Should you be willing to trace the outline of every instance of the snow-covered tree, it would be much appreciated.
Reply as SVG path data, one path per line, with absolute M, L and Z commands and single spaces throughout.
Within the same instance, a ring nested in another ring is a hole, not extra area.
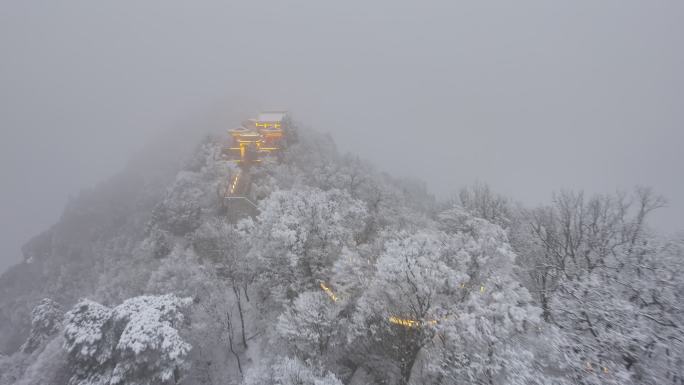
M 335 263 L 332 269 L 333 276 L 328 284 L 333 285 L 338 297 L 348 302 L 357 298 L 366 290 L 371 281 L 374 269 L 375 259 L 371 258 L 377 256 L 377 250 L 373 247 L 374 245 L 365 244 L 359 246 L 355 249 L 343 248 L 339 258 Z M 378 249 L 382 248 L 379 245 Z
M 340 324 L 339 312 L 341 308 L 336 304 L 337 298 L 332 299 L 322 290 L 301 293 L 285 310 L 278 319 L 277 328 L 278 334 L 291 344 L 302 359 L 306 360 L 310 359 L 319 360 L 325 356 L 330 349 L 334 349 L 339 342 Z
M 153 211 L 152 226 L 178 236 L 183 236 L 195 230 L 202 224 L 204 212 L 218 211 L 218 193 L 221 186 L 225 183 L 224 178 L 229 174 L 231 167 L 224 162 L 217 162 L 218 154 L 222 148 L 216 143 L 208 143 L 201 146 L 191 161 L 186 165 L 186 169 L 178 173 L 173 184 L 162 201 L 156 205 Z
M 243 374 L 243 359 L 247 359 L 244 354 L 248 347 L 246 334 L 248 331 L 246 326 L 250 327 L 250 332 L 254 333 L 258 326 L 254 324 L 246 325 L 243 318 L 244 304 L 240 305 L 239 291 L 231 290 L 232 283 L 217 274 L 215 270 L 207 269 L 204 283 L 195 298 L 196 304 L 193 314 L 193 327 L 190 331 L 189 338 L 193 342 L 192 360 L 198 363 L 192 369 L 193 373 L 208 382 L 219 380 L 230 382 L 241 378 Z
M 629 384 L 651 383 L 676 384 L 682 381 L 681 363 L 684 358 L 684 332 L 681 325 L 682 313 L 681 306 L 684 284 L 679 277 L 684 270 L 682 247 L 676 241 L 660 245 L 645 244 L 634 249 L 638 253 L 630 255 L 621 255 L 620 262 L 610 259 L 602 266 L 570 279 L 563 278 L 551 301 L 554 322 L 562 327 L 568 341 L 566 350 L 580 353 L 573 372 L 567 375 L 576 377 L 578 383 L 596 384 L 600 383 Z
M 224 218 L 213 218 L 206 221 L 192 236 L 193 248 L 199 255 L 209 259 L 211 265 L 210 269 L 215 270 L 216 279 L 226 279 L 230 285 L 232 289 L 239 318 L 242 346 L 247 347 L 244 313 L 243 309 L 245 302 L 249 300 L 248 287 L 254 281 L 257 268 L 256 261 L 248 256 L 248 244 L 246 234 L 237 229 L 235 225 L 228 223 Z
M 260 212 L 250 230 L 251 253 L 249 258 L 257 258 L 260 265 L 260 278 L 274 297 L 293 299 L 301 291 L 317 288 L 319 280 L 327 280 L 331 274 L 330 269 L 344 246 L 354 246 L 355 236 L 362 230 L 366 213 L 365 206 L 360 202 L 351 198 L 347 193 L 337 190 L 297 189 L 276 192 L 260 203 Z
M 22 345 L 21 350 L 25 353 L 31 353 L 43 344 L 47 340 L 53 336 L 61 329 L 64 313 L 60 305 L 51 299 L 45 298 L 31 311 L 31 330 L 27 341 Z
M 245 378 L 244 385 L 344 385 L 333 373 L 326 373 L 322 370 L 307 364 L 298 359 L 285 357 L 278 360 L 272 364 L 266 367 L 258 366 L 251 370 Z
M 465 277 L 461 280 L 459 292 L 453 296 L 453 305 L 450 315 L 437 324 L 438 342 L 429 348 L 431 361 L 428 365 L 431 377 L 438 383 L 527 384 L 540 374 L 532 364 L 534 360 L 534 351 L 519 342 L 529 337 L 536 331 L 541 310 L 533 304 L 528 291 L 516 280 L 514 269 L 515 256 L 508 242 L 505 231 L 499 226 L 482 219 L 474 217 L 464 210 L 453 208 L 440 214 L 440 227 L 450 235 L 445 247 L 451 257 L 450 264 L 458 267 Z
M 681 327 L 677 321 L 677 306 L 673 304 L 682 285 L 676 277 L 667 272 L 681 268 L 681 256 L 663 263 L 667 254 L 649 234 L 646 220 L 650 213 L 663 205 L 664 200 L 645 188 L 637 188 L 631 196 L 625 194 L 601 195 L 586 199 L 582 193 L 565 191 L 555 195 L 553 205 L 525 212 L 519 228 L 511 232 L 521 258 L 518 262 L 528 273 L 526 282 L 543 308 L 544 319 L 560 326 L 564 336 L 566 355 L 577 357 L 570 362 L 566 375 L 577 383 L 675 383 L 682 378 L 678 366 L 681 361 Z
M 88 300 L 83 300 L 66 314 L 64 335 L 65 339 L 64 347 L 69 354 L 72 370 L 71 384 L 109 385 L 135 383 L 142 384 L 164 384 L 178 382 L 188 364 L 185 359 L 192 347 L 182 339 L 178 329 L 185 320 L 183 311 L 191 302 L 190 298 L 182 299 L 170 294 L 161 296 L 142 296 L 129 299 L 113 309 Z
M 637 381 L 652 381 L 665 384 L 684 384 L 684 305 L 684 245 L 684 234 L 683 234 L 647 247 L 645 251 L 641 248 L 635 250 L 629 270 L 617 285 L 622 288 L 624 297 L 634 304 L 635 313 L 630 314 L 639 318 L 639 327 L 645 336 L 643 343 L 639 348 L 639 360 L 634 363 Z
M 509 223 L 512 215 L 510 202 L 507 198 L 499 194 L 494 193 L 486 183 L 475 183 L 474 185 L 461 189 L 458 194 L 458 197 L 454 200 L 469 213 L 474 216 L 483 219 L 501 226 L 505 228 Z
M 377 260 L 377 270 L 369 287 L 359 301 L 357 312 L 354 317 L 357 341 L 367 352 L 367 357 L 376 357 L 390 367 L 381 369 L 376 367 L 369 369 L 393 371 L 401 384 L 408 384 L 415 361 L 421 349 L 433 340 L 435 333 L 435 326 L 442 319 L 451 315 L 453 297 L 458 294 L 459 287 L 466 277 L 464 273 L 453 269 L 447 262 L 449 257 L 444 250 L 444 235 L 434 232 L 422 232 L 414 235 L 398 234 L 398 239 L 388 242 L 385 253 Z
M 240 231 L 235 225 L 230 223 L 225 218 L 216 217 L 206 220 L 191 236 L 193 248 L 198 255 L 209 260 L 217 269 L 222 276 L 229 279 L 236 287 L 243 288 L 250 284 L 254 278 L 255 262 L 247 257 L 249 251 L 246 234 Z
M 202 212 L 200 200 L 204 193 L 198 185 L 198 179 L 196 173 L 184 172 L 178 175 L 176 182 L 176 186 L 170 190 L 169 195 L 155 208 L 154 215 L 154 222 L 159 225 L 162 229 L 170 232 L 176 235 L 184 235 L 196 229 L 201 223 L 200 219 Z

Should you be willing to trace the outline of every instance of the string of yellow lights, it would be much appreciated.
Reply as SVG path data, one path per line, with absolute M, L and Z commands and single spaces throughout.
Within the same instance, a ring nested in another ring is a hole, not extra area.
M 331 289 L 322 282 L 319 283 L 319 284 L 321 288 L 329 297 L 333 302 L 337 302 L 338 300 L 338 298 Z
M 241 171 L 238 171 L 234 177 L 229 189 L 230 195 L 233 195 L 235 192 L 241 176 Z
M 420 327 L 426 325 L 435 326 L 439 321 L 437 320 L 428 320 L 424 321 L 407 318 L 403 318 L 395 315 L 391 315 L 387 318 L 389 323 L 409 328 Z M 339 298 L 330 287 L 323 282 L 319 283 L 320 288 L 324 291 L 333 302 L 338 302 Z M 481 292 L 485 291 L 484 290 L 484 286 L 480 285 Z

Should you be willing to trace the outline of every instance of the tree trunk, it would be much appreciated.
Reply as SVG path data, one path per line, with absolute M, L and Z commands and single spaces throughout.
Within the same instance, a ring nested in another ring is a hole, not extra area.
M 236 360 L 238 367 L 239 372 L 242 378 L 243 374 L 240 358 L 238 354 L 234 349 L 233 344 L 233 331 L 231 319 L 230 314 L 230 312 L 227 312 L 228 331 L 229 349 L 234 356 Z
M 250 302 L 250 299 L 249 298 L 247 288 L 248 290 L 248 286 L 246 283 L 243 287 L 243 291 L 247 302 Z
M 404 344 L 403 354 L 400 353 L 400 360 L 399 364 L 401 377 L 400 380 L 400 385 L 408 385 L 411 378 L 412 371 L 416 361 L 421 348 L 420 346 L 413 344 L 409 342 L 409 343 Z
M 233 286 L 233 290 L 235 294 L 236 300 L 237 298 L 237 303 L 239 314 L 241 324 L 241 328 L 242 342 L 245 349 L 248 347 L 246 340 L 246 337 L 244 319 L 243 312 L 241 304 L 241 294 L 239 288 L 237 288 L 234 284 Z

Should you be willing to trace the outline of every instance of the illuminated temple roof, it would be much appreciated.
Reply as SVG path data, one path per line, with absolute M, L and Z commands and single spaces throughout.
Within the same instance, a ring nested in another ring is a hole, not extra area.
M 259 114 L 257 118 L 258 123 L 259 122 L 279 122 L 283 120 L 287 114 L 286 112 L 282 111 L 275 111 L 271 112 L 264 112 Z

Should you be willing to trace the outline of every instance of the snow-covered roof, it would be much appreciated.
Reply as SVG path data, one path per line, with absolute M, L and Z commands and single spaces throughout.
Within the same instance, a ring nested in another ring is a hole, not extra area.
M 275 111 L 273 112 L 263 112 L 258 115 L 257 120 L 257 121 L 262 122 L 279 122 L 283 120 L 287 114 L 287 112 L 281 111 Z

